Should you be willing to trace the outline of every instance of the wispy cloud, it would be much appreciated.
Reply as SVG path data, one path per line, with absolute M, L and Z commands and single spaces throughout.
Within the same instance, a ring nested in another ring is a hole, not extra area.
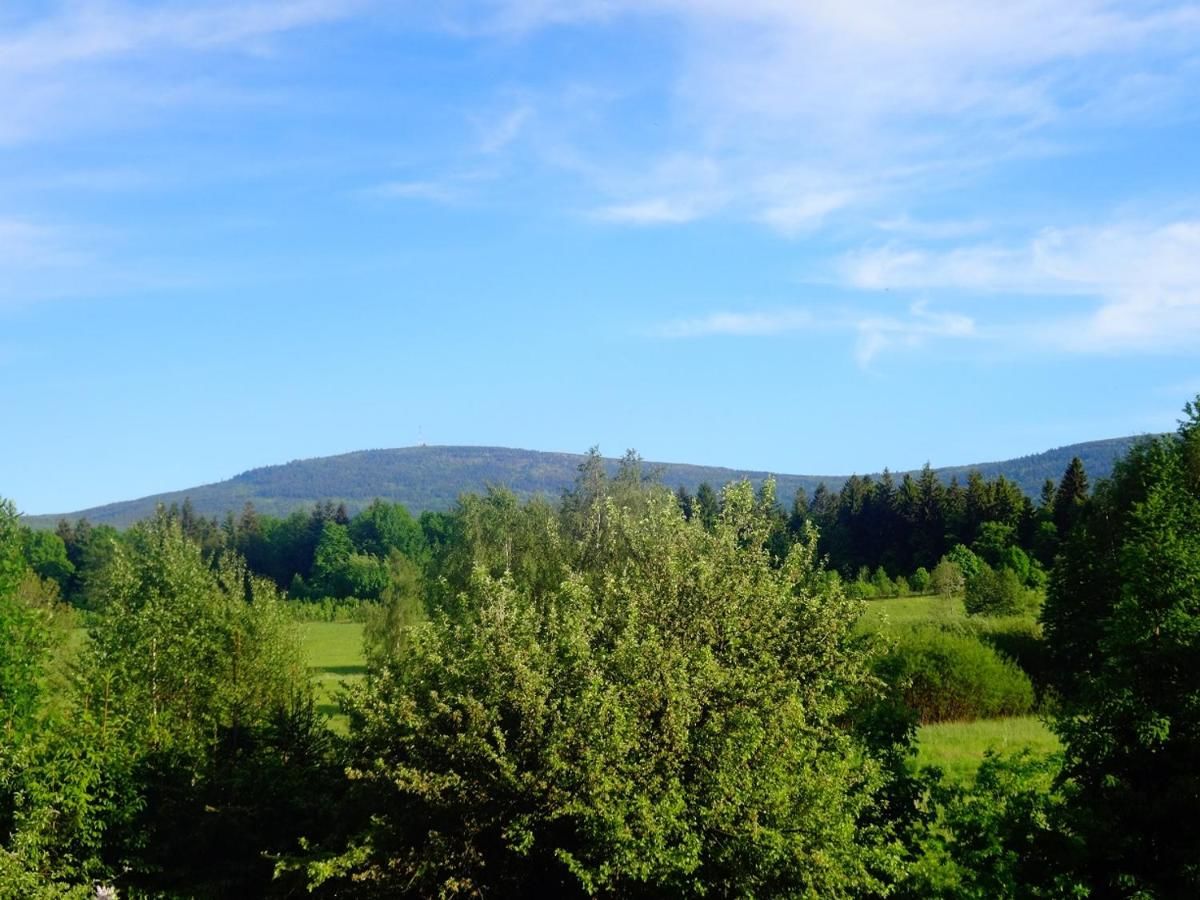
M 0 144 L 34 141 L 59 131 L 90 127 L 127 126 L 138 119 L 137 113 L 185 105 L 199 98 L 221 95 L 226 101 L 245 89 L 240 85 L 216 86 L 211 70 L 179 65 L 180 56 L 231 52 L 260 56 L 274 52 L 273 39 L 286 33 L 343 19 L 364 8 L 365 0 L 198 0 L 184 4 L 156 5 L 78 0 L 22 26 L 0 28 L 0 107 L 6 111 L 0 122 Z
M 944 338 L 959 339 L 975 337 L 976 333 L 976 322 L 964 314 L 932 312 L 926 302 L 917 302 L 910 307 L 908 317 L 882 316 L 870 316 L 859 319 L 855 324 L 858 336 L 855 356 L 860 365 L 867 366 L 885 349 L 898 346 L 910 349 L 922 348 L 931 339 Z
M 719 312 L 695 318 L 681 319 L 666 323 L 653 331 L 658 336 L 668 338 L 694 338 L 718 336 L 771 336 L 808 329 L 813 324 L 813 316 L 806 310 L 787 309 L 783 310 L 744 312 Z
M 604 222 L 642 226 L 673 224 L 681 224 L 694 221 L 702 217 L 705 210 L 704 204 L 689 200 L 669 198 L 656 198 L 627 204 L 617 204 L 600 208 L 593 213 L 594 218 Z
M 116 259 L 112 254 L 112 246 L 119 239 L 112 233 L 21 218 L 0 218 L 0 310 L 53 299 L 91 297 L 156 289 L 178 288 L 184 285 L 185 279 L 177 275 L 168 275 L 142 260 Z
M 1044 229 L 1025 244 L 970 244 L 945 250 L 891 246 L 849 255 L 841 268 L 848 285 L 867 290 L 930 291 L 1039 297 L 1075 297 L 1093 301 L 1084 314 L 1066 314 L 1051 306 L 1023 339 L 1078 352 L 1159 351 L 1200 347 L 1200 221 L 1184 220 L 1163 224 L 1119 223 L 1098 227 Z
M 989 231 L 990 223 L 982 219 L 950 220 L 934 221 L 914 220 L 907 213 L 874 222 L 875 227 L 881 231 L 912 239 L 929 240 L 948 240 L 974 236 Z
M 535 112 L 530 105 L 520 105 L 499 118 L 480 123 L 480 132 L 479 150 L 486 154 L 494 154 L 507 147 L 516 140 Z
M 449 182 L 427 181 L 393 181 L 381 183 L 369 189 L 368 193 L 376 197 L 421 200 L 439 203 L 451 203 L 460 199 L 462 195 L 458 186 Z
M 257 51 L 263 48 L 257 41 L 273 35 L 342 18 L 366 5 L 360 0 L 275 0 L 271 2 L 212 0 L 148 8 L 143 5 L 86 0 L 63 7 L 58 15 L 45 18 L 16 34 L 0 35 L 0 72 L 42 72 L 67 65 L 95 62 L 138 53 L 177 50 L 204 51 L 230 47 Z
M 0 219 L 0 273 L 20 268 L 46 267 L 74 263 L 78 258 L 78 254 L 67 249 L 61 234 L 56 230 L 47 226 L 22 219 Z
M 760 215 L 761 220 L 781 233 L 795 235 L 808 231 L 819 226 L 832 213 L 849 205 L 855 196 L 849 191 L 832 191 L 834 192 L 815 193 L 768 205 L 763 209 Z
M 876 212 L 883 205 L 920 197 L 1017 156 L 1069 152 L 1071 127 L 1188 109 L 1200 93 L 1192 68 L 1200 32 L 1200 7 L 1188 2 L 1116 5 L 1105 0 L 1021 0 L 999 4 L 985 0 L 921 0 L 901 5 L 882 0 L 846 4 L 742 0 L 490 0 L 458 4 L 463 20 L 470 19 L 476 34 L 492 29 L 511 35 L 632 18 L 670 23 L 678 56 L 672 63 L 668 115 L 640 137 L 640 152 L 628 155 L 624 186 L 613 172 L 597 188 L 612 193 L 617 207 L 712 189 L 737 200 L 695 208 L 693 216 L 654 219 L 666 223 L 718 215 L 758 221 L 785 234 L 801 234 L 854 211 Z M 717 177 L 691 176 L 691 186 L 665 172 L 657 185 L 648 175 L 662 158 L 706 154 L 717 166 Z M 770 177 L 794 169 L 818 173 L 823 181 L 799 191 Z M 628 221 L 642 223 L 656 217 L 631 215 Z
M 825 309 L 820 316 L 805 308 L 800 308 L 714 313 L 692 318 L 678 319 L 659 326 L 652 332 L 655 336 L 671 339 L 691 339 L 713 337 L 766 337 L 798 333 L 809 335 L 816 333 L 844 333 L 854 337 L 854 357 L 865 368 L 884 351 L 892 348 L 917 349 L 936 339 L 969 339 L 977 336 L 976 322 L 970 317 L 959 313 L 933 311 L 927 302 L 920 301 L 910 306 L 906 315 L 854 312 L 849 310 L 831 313 Z

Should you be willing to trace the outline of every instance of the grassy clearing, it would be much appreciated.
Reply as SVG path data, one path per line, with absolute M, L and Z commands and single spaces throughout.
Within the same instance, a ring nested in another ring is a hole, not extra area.
M 1040 755 L 1049 755 L 1061 749 L 1058 739 L 1042 721 L 1034 717 L 1016 717 L 968 722 L 941 723 L 923 726 L 919 728 L 917 766 L 935 765 L 943 769 L 947 780 L 953 783 L 963 782 L 973 776 L 988 749 L 1009 753 L 1027 748 Z
M 318 709 L 331 716 L 331 725 L 336 731 L 345 732 L 347 720 L 340 713 L 336 697 L 338 688 L 343 684 L 361 680 L 366 672 L 363 654 L 363 625 L 359 623 L 335 623 L 311 622 L 300 624 L 302 642 L 314 675 Z
M 897 598 L 866 601 L 867 608 L 862 620 L 863 625 L 885 629 L 889 626 L 903 626 L 921 623 L 932 623 L 962 621 L 966 619 L 962 596 L 913 596 Z

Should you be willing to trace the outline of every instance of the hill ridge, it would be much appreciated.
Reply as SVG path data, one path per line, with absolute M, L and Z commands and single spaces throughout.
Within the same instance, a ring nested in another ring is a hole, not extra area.
M 95 524 L 105 523 L 123 527 L 153 512 L 157 504 L 181 503 L 188 497 L 198 514 L 219 518 L 251 502 L 262 513 L 281 516 L 323 500 L 343 501 L 353 513 L 376 497 L 404 503 L 412 512 L 449 509 L 462 492 L 483 490 L 487 484 L 504 485 L 521 497 L 540 495 L 556 496 L 571 485 L 584 454 L 558 451 L 538 451 L 487 445 L 419 445 L 396 448 L 371 448 L 250 468 L 225 480 L 64 513 L 25 516 L 22 521 L 34 527 L 52 527 L 60 519 L 86 517 Z M 1072 456 L 1080 455 L 1093 482 L 1108 475 L 1115 460 L 1143 435 L 1075 443 L 1012 459 L 935 468 L 944 482 L 976 470 L 990 479 L 1002 474 L 1035 497 L 1047 476 L 1057 482 Z M 694 491 L 705 480 L 714 486 L 745 477 L 757 484 L 770 475 L 776 479 L 778 497 L 786 504 L 800 487 L 810 494 L 823 482 L 830 490 L 839 488 L 850 475 L 801 475 L 731 467 L 645 461 L 646 466 L 659 470 L 664 484 Z M 614 472 L 619 460 L 605 456 L 606 467 Z M 898 478 L 911 469 L 892 473 Z

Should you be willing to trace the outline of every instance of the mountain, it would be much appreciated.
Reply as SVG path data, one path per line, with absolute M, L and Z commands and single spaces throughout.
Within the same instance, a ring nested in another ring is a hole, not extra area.
M 85 517 L 95 524 L 108 523 L 122 528 L 152 513 L 157 504 L 181 503 L 189 497 L 198 514 L 221 517 L 228 511 L 238 512 L 249 501 L 262 513 L 283 517 L 294 510 L 326 499 L 344 503 L 352 513 L 377 497 L 404 503 L 412 512 L 450 509 L 461 492 L 480 491 L 490 484 L 507 486 L 522 498 L 540 494 L 555 497 L 572 484 L 583 455 L 489 447 L 423 446 L 394 449 L 368 450 L 253 469 L 225 481 L 62 514 L 24 517 L 24 522 L 34 527 L 52 527 L 62 516 L 72 520 Z M 946 481 L 955 476 L 964 481 L 969 471 L 978 470 L 989 479 L 1002 474 L 1036 498 L 1046 477 L 1058 481 L 1073 455 L 1080 456 L 1092 481 L 1109 475 L 1113 462 L 1140 438 L 1126 437 L 1076 444 L 1017 459 L 934 470 Z M 648 461 L 646 468 L 659 470 L 662 482 L 674 488 L 682 485 L 693 493 L 703 481 L 717 487 L 729 481 L 746 478 L 758 483 L 768 476 L 766 472 Z M 778 498 L 788 504 L 798 488 L 804 488 L 810 496 L 820 483 L 837 490 L 847 477 L 776 474 Z M 617 469 L 617 460 L 605 460 L 611 472 Z

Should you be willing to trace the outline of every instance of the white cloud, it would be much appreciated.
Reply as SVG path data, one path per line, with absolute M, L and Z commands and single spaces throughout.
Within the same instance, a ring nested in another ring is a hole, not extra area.
M 1089 311 L 1068 315 L 1053 307 L 1041 321 L 1024 328 L 1024 339 L 1078 352 L 1155 351 L 1200 348 L 1200 221 L 1185 220 L 1164 224 L 1120 223 L 1099 227 L 1044 229 L 1028 242 L 1016 245 L 970 245 L 943 251 L 897 247 L 887 247 L 848 256 L 843 262 L 843 273 L 849 285 L 862 289 L 949 291 L 1037 297 L 1074 297 L 1092 301 Z
M 369 190 L 370 194 L 381 197 L 390 198 L 423 200 L 439 203 L 451 203 L 460 198 L 460 189 L 456 186 L 445 182 L 429 181 L 392 181 L 377 185 Z
M 719 312 L 696 318 L 676 320 L 660 327 L 655 332 L 658 336 L 670 338 L 694 338 L 714 336 L 770 336 L 807 329 L 813 324 L 813 317 L 807 310 L 785 310 L 749 312 Z
M 120 238 L 111 232 L 9 217 L 0 219 L 0 309 L 53 299 L 102 296 L 133 291 L 179 287 L 185 282 L 177 276 L 169 277 L 143 261 L 116 260 L 110 250 Z
M 142 113 L 210 98 L 229 103 L 246 89 L 240 84 L 221 86 L 211 69 L 179 67 L 181 54 L 209 54 L 220 51 L 259 55 L 272 53 L 275 36 L 345 18 L 366 6 L 364 0 L 197 0 L 188 3 L 155 5 L 77 0 L 22 27 L 0 28 L 0 110 L 0 144 L 32 141 L 60 131 L 89 127 L 129 126 Z M 168 62 L 169 66 L 147 69 L 156 62 Z
M 855 359 L 865 368 L 884 350 L 896 348 L 912 350 L 921 348 L 934 339 L 970 339 L 978 336 L 975 320 L 963 314 L 933 311 L 926 302 L 921 301 L 910 305 L 907 315 L 865 313 L 848 310 L 837 312 L 823 311 L 819 316 L 807 309 L 784 309 L 736 312 L 718 312 L 698 317 L 677 320 L 663 324 L 653 331 L 654 336 L 673 339 L 689 339 L 709 337 L 762 337 L 796 333 L 845 333 L 855 336 Z
M 64 245 L 61 235 L 54 229 L 27 220 L 10 218 L 0 220 L 0 273 L 17 268 L 45 267 L 70 263 L 76 257 Z
M 932 338 L 969 338 L 976 335 L 976 323 L 969 317 L 961 314 L 931 312 L 925 302 L 919 302 L 911 305 L 908 318 L 871 316 L 860 319 L 855 326 L 858 333 L 856 357 L 860 365 L 866 366 L 883 350 L 896 346 L 914 349 L 922 347 Z
M 498 152 L 515 141 L 533 115 L 534 109 L 526 104 L 512 110 L 497 120 L 488 122 L 481 126 L 480 148 L 481 152 L 490 154 Z
M 593 217 L 601 221 L 612 223 L 645 226 L 688 223 L 702 217 L 704 213 L 704 206 L 696 201 L 665 198 L 655 198 L 637 202 L 613 205 L 600 208 L 593 213 Z
M 990 226 L 987 221 L 980 219 L 934 221 L 913 220 L 907 213 L 875 222 L 875 227 L 882 231 L 912 238 L 927 240 L 944 240 L 967 237 L 988 231 Z
M 766 206 L 760 217 L 763 222 L 784 234 L 793 235 L 799 234 L 819 226 L 830 214 L 848 205 L 854 197 L 849 191 L 834 191 L 836 192 L 817 193 Z
M 85 2 L 67 5 L 59 15 L 46 18 L 19 34 L 0 36 L 0 72 L 42 72 L 68 65 L 101 61 L 144 52 L 181 49 L 199 51 L 230 47 L 253 51 L 262 48 L 256 41 L 276 34 L 340 19 L 365 5 L 357 0 L 277 0 L 273 2 L 203 2 L 196 2 L 149 8 L 132 4 Z
M 1106 0 L 937 0 L 836 2 L 832 0 L 490 0 L 459 5 L 477 34 L 490 28 L 510 34 L 567 26 L 591 27 L 629 17 L 669 28 L 671 93 L 661 124 L 641 133 L 628 159 L 608 164 L 609 175 L 597 187 L 623 206 L 638 200 L 716 190 L 731 200 L 697 208 L 696 215 L 723 215 L 758 221 L 786 234 L 801 234 L 860 209 L 872 212 L 884 204 L 913 201 L 1016 156 L 1066 152 L 1072 126 L 1188 110 L 1200 95 L 1193 70 L 1200 30 L 1200 6 L 1178 0 L 1149 4 L 1115 4 Z M 691 185 L 665 177 L 658 185 L 645 176 L 660 158 L 707 155 L 719 168 L 716 182 L 696 177 Z M 771 179 L 777 173 L 800 169 L 821 179 L 798 190 Z

